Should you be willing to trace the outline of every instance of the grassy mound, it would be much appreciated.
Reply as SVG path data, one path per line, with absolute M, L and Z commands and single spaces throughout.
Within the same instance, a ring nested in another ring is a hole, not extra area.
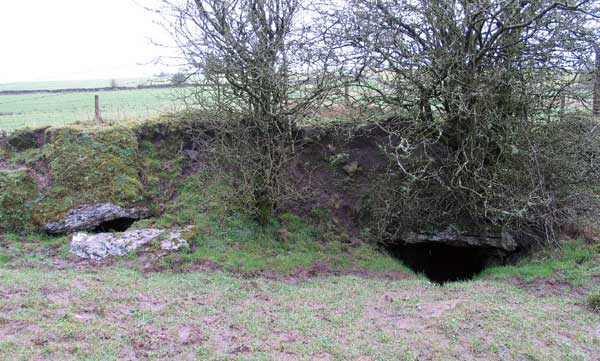
M 20 169 L 16 170 L 8 170 L 0 171 L 0 228 L 9 231 L 27 231 L 32 230 L 32 218 L 33 208 L 39 196 L 39 191 L 33 179 L 28 175 L 26 170 Z
M 176 137 L 152 141 L 144 138 L 159 126 L 154 123 L 142 124 L 135 123 L 111 127 L 69 127 L 46 130 L 42 143 L 28 142 L 17 147 L 10 144 L 0 160 L 0 193 L 3 206 L 0 210 L 0 229 L 13 232 L 27 232 L 40 229 L 45 224 L 62 216 L 67 210 L 80 205 L 90 203 L 108 202 L 123 206 L 159 206 L 162 201 L 172 196 L 182 168 L 181 157 L 178 152 L 181 139 Z M 40 130 L 19 131 L 18 139 L 40 139 Z M 166 131 L 173 132 L 174 125 L 166 127 Z
M 111 201 L 120 204 L 132 204 L 143 200 L 143 187 L 138 177 L 139 169 L 135 165 L 139 163 L 137 138 L 131 129 L 124 128 L 116 128 L 91 134 L 68 128 L 56 133 L 53 141 L 48 150 L 48 156 L 52 181 L 52 192 L 56 197 L 69 198 L 68 203 L 75 203 L 74 199 L 81 199 L 87 202 Z
M 517 277 L 527 282 L 530 282 L 542 279 L 556 279 L 566 282 L 575 286 L 582 286 L 589 285 L 591 280 L 594 275 L 600 274 L 600 266 L 596 257 L 596 252 L 591 244 L 589 245 L 582 241 L 565 241 L 559 249 L 543 249 L 520 260 L 515 264 L 511 265 L 491 267 L 485 270 L 482 274 L 483 277 L 490 277 L 504 279 Z

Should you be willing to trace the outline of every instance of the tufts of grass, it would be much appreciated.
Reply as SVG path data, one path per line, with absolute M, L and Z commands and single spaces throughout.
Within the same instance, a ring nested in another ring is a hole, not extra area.
M 5 234 L 0 237 L 0 242 L 3 246 L 0 250 L 0 265 L 11 264 L 11 266 L 36 267 L 52 264 L 55 258 L 68 258 L 72 256 L 69 252 L 70 244 L 70 238 L 66 236 L 59 237 L 51 236 L 44 234 Z
M 0 265 L 3 265 L 11 262 L 12 258 L 11 256 L 6 254 L 0 253 Z
M 598 253 L 600 253 L 600 239 L 598 240 L 594 243 L 592 245 L 593 250 Z
M 600 287 L 598 288 L 597 288 L 589 294 L 588 299 L 588 301 L 590 305 L 595 311 L 600 313 Z
M 531 281 L 535 279 L 557 277 L 565 280 L 576 286 L 587 284 L 591 276 L 600 273 L 600 265 L 594 260 L 595 250 L 591 246 L 582 241 L 570 241 L 564 243 L 559 249 L 546 249 L 523 259 L 514 265 L 492 267 L 483 271 L 482 276 L 492 276 L 502 278 L 506 278 L 518 276 L 527 281 Z
M 180 182 L 179 177 L 181 175 L 183 163 L 182 158 L 174 147 L 178 146 L 176 142 L 156 144 L 148 141 L 139 142 L 139 150 L 138 154 L 142 165 L 139 170 L 141 182 L 142 182 L 145 194 L 145 198 L 149 201 L 150 207 L 158 208 L 174 196 L 177 186 Z
M 174 267 L 184 267 L 202 260 L 210 260 L 233 272 L 251 272 L 266 269 L 285 272 L 302 267 L 310 267 L 316 263 L 326 263 L 330 268 L 359 267 L 380 271 L 404 269 L 401 265 L 391 257 L 377 251 L 374 247 L 364 244 L 350 249 L 338 241 L 323 241 L 317 231 L 312 227 L 293 215 L 285 214 L 279 219 L 272 219 L 269 225 L 261 226 L 254 220 L 240 213 L 231 213 L 219 219 L 212 218 L 214 215 L 203 214 L 196 217 L 197 231 L 192 247 L 188 253 L 166 256 L 163 260 L 165 264 Z M 286 238 L 282 239 L 281 233 L 285 226 Z
M 276 240 L 267 232 L 262 232 L 255 237 L 245 241 L 233 239 L 206 239 L 187 254 L 172 255 L 163 258 L 165 264 L 174 267 L 184 267 L 189 264 L 193 264 L 201 260 L 209 260 L 218 264 L 228 271 L 245 273 L 262 270 L 271 270 L 284 273 L 295 270 L 301 267 L 308 268 L 318 263 L 323 263 L 332 269 L 340 269 L 353 267 L 378 271 L 405 270 L 401 264 L 370 246 L 364 245 L 359 249 L 349 252 L 343 251 L 343 245 L 335 242 L 324 243 L 306 242 L 299 242 L 292 244 L 282 244 Z
M 34 205 L 39 196 L 39 191 L 35 183 L 25 170 L 0 170 L 0 228 L 9 231 L 19 231 L 23 230 L 32 231 L 32 215 L 34 211 Z

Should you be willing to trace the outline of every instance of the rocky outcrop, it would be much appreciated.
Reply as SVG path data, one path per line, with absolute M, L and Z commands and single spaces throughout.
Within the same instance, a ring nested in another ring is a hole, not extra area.
M 96 260 L 100 260 L 110 256 L 122 256 L 136 249 L 149 244 L 154 241 L 159 242 L 161 250 L 173 251 L 178 250 L 183 247 L 188 246 L 189 242 L 182 237 L 181 231 L 175 230 L 170 231 L 150 228 L 151 229 L 145 229 L 129 231 L 122 233 L 102 233 L 96 234 L 76 233 L 72 238 L 70 252 L 82 258 Z
M 407 232 L 402 235 L 402 240 L 407 244 L 434 243 L 438 243 L 456 247 L 471 247 L 494 248 L 509 252 L 514 252 L 517 248 L 517 243 L 513 237 L 507 232 L 493 234 L 485 233 L 478 235 L 464 233 L 451 228 L 444 229 L 446 230 L 423 233 Z
M 45 226 L 46 231 L 51 234 L 63 234 L 86 230 L 92 230 L 98 227 L 104 223 L 114 221 L 120 219 L 126 219 L 137 220 L 149 217 L 151 213 L 147 208 L 124 208 L 108 203 L 104 204 L 95 204 L 83 206 L 75 209 L 70 210 L 62 221 L 50 223 Z

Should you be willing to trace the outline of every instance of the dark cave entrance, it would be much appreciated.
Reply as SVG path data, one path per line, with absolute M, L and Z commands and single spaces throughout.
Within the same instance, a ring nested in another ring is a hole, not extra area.
M 471 279 L 482 271 L 485 267 L 495 263 L 499 263 L 500 258 L 494 255 L 494 249 L 488 248 L 467 246 L 463 247 L 452 246 L 435 242 L 428 242 L 416 244 L 399 244 L 388 246 L 388 250 L 397 258 L 414 271 L 423 274 L 432 281 L 441 284 L 448 282 L 467 280 Z
M 107 221 L 100 223 L 96 228 L 92 231 L 98 233 L 111 232 L 123 232 L 128 230 L 131 226 L 138 219 L 132 218 L 122 217 L 124 218 L 119 218 Z

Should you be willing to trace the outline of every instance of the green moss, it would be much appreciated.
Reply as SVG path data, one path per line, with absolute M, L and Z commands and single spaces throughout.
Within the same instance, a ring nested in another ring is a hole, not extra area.
M 181 232 L 182 237 L 187 240 L 194 241 L 198 238 L 200 230 L 197 226 L 192 226 L 187 228 Z
M 141 163 L 140 173 L 145 190 L 146 197 L 150 198 L 150 203 L 157 206 L 166 202 L 171 199 L 174 195 L 181 180 L 179 180 L 182 170 L 182 158 L 179 154 L 177 149 L 173 149 L 169 146 L 158 145 L 148 141 L 142 141 L 139 145 L 139 155 Z
M 315 228 L 311 226 L 303 219 L 295 215 L 284 213 L 279 218 L 281 225 L 285 230 L 287 237 L 286 241 L 295 242 L 307 242 L 314 241 L 317 237 L 317 232 Z
M 592 248 L 595 252 L 600 253 L 600 240 L 597 240 L 596 242 L 592 244 Z
M 44 149 L 45 156 L 49 161 L 49 169 L 51 180 L 51 187 L 47 188 L 34 206 L 33 215 L 33 222 L 39 226 L 59 217 L 70 208 L 87 203 L 111 202 L 120 205 L 132 205 L 144 201 L 144 191 L 138 176 L 140 163 L 137 152 L 137 139 L 134 133 L 126 128 L 115 127 L 99 130 L 93 133 L 73 128 L 65 128 L 54 131 L 53 142 Z
M 158 208 L 174 196 L 182 169 L 182 160 L 178 153 L 182 142 L 180 138 L 154 143 L 147 140 L 141 141 L 144 137 L 140 132 L 141 124 L 107 127 L 66 127 L 52 130 L 51 142 L 40 148 L 18 147 L 27 149 L 7 154 L 7 160 L 14 164 L 21 164 L 31 168 L 48 177 L 49 186 L 32 194 L 32 182 L 25 182 L 22 191 L 10 188 L 17 182 L 17 175 L 3 176 L 2 198 L 6 204 L 13 199 L 15 204 L 0 210 L 3 227 L 19 232 L 37 229 L 50 221 L 58 219 L 68 210 L 82 204 L 108 202 L 123 206 L 143 206 L 154 205 Z M 12 211 L 23 198 L 28 198 L 22 204 L 28 208 L 26 212 Z M 31 131 L 22 134 L 35 134 Z
M 7 231 L 29 231 L 33 229 L 32 220 L 33 207 L 39 196 L 39 191 L 36 184 L 24 170 L 16 170 L 12 171 L 0 171 L 0 229 Z
M 221 224 L 228 218 L 235 214 L 241 213 L 239 209 L 227 202 L 228 196 L 232 193 L 232 189 L 229 187 L 216 176 L 212 176 L 206 172 L 198 175 L 192 176 L 182 181 L 177 190 L 177 198 L 166 206 L 165 212 L 162 218 L 163 225 L 201 225 L 205 226 L 209 223 L 214 224 Z
M 54 134 L 54 139 L 49 149 L 50 169 L 55 194 L 59 196 L 69 196 L 84 202 L 112 202 L 118 204 L 131 204 L 143 200 L 143 189 L 138 177 L 138 170 L 137 139 L 134 133 L 126 128 L 119 127 L 100 131 L 95 134 L 90 134 L 70 128 L 66 128 Z
M 595 311 L 600 312 L 600 288 L 596 288 L 595 290 L 590 293 L 588 297 L 588 301 L 590 305 Z
M 2 254 L 0 252 L 0 265 L 7 264 L 8 262 L 9 264 L 12 259 L 12 257 L 8 255 Z

